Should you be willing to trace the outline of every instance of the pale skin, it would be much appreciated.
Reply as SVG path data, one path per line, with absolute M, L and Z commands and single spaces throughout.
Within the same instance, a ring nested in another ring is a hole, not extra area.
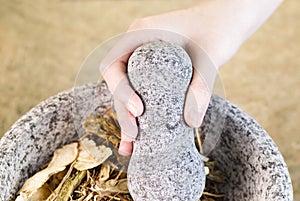
M 236 52 L 246 39 L 253 34 L 274 11 L 281 4 L 282 0 L 203 0 L 194 6 L 189 8 L 184 9 L 147 17 L 135 20 L 128 29 L 128 34 L 123 37 L 103 60 L 100 65 L 100 70 L 102 75 L 114 97 L 114 105 L 121 128 L 122 137 L 119 149 L 119 153 L 123 155 L 131 155 L 133 148 L 133 142 L 138 133 L 136 118 L 143 113 L 144 107 L 139 97 L 130 86 L 126 73 L 126 67 L 127 61 L 131 53 L 139 46 L 148 42 L 161 40 L 176 43 L 182 46 L 189 54 L 193 62 L 194 72 L 192 80 L 188 89 L 184 111 L 184 117 L 187 124 L 191 127 L 196 128 L 200 126 L 208 106 L 211 94 L 211 90 L 218 68 L 231 59 Z M 200 46 L 204 52 L 199 51 Z

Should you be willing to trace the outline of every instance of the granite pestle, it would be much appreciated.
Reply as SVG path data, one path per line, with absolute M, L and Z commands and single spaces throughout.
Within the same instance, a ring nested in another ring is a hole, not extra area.
M 128 77 L 132 86 L 140 96 L 144 104 L 144 113 L 137 119 L 139 127 L 139 133 L 135 142 L 133 152 L 128 169 L 128 185 L 130 193 L 135 201 L 161 201 L 165 200 L 176 201 L 187 200 L 192 201 L 196 201 L 200 198 L 205 186 L 205 175 L 204 166 L 199 154 L 194 143 L 194 136 L 193 129 L 186 124 L 184 120 L 183 113 L 185 99 L 185 95 L 191 79 L 193 70 L 191 60 L 185 50 L 178 45 L 165 42 L 153 42 L 141 46 L 135 50 L 129 59 L 127 69 Z

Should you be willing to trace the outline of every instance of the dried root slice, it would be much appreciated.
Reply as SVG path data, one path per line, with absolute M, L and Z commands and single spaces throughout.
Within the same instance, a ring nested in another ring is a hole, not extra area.
M 78 153 L 78 148 L 77 150 L 78 143 L 72 143 L 67 145 L 66 145 L 61 148 L 56 150 L 52 159 L 48 166 L 44 169 L 33 176 L 27 180 L 19 192 L 21 198 L 17 198 L 17 199 L 22 200 L 31 200 L 35 193 L 36 192 L 44 185 L 51 176 L 59 172 L 63 171 L 66 167 L 68 165 L 72 163 L 76 158 Z
M 46 182 L 44 185 L 31 194 L 30 198 L 26 193 L 22 193 L 22 191 L 18 197 L 17 197 L 16 201 L 33 201 L 42 200 L 46 200 L 49 195 L 51 194 L 51 190 L 49 189 L 51 189 L 48 185 Z
M 116 151 L 120 141 L 120 130 L 116 123 L 116 117 L 112 110 L 107 110 L 102 116 L 92 115 L 86 119 L 83 126 L 87 134 L 76 143 L 67 145 L 62 148 L 55 151 L 54 156 L 48 167 L 27 180 L 21 190 L 17 201 L 35 201 L 39 200 L 56 201 L 76 200 L 77 201 L 109 201 L 107 200 L 133 201 L 127 186 L 127 176 L 123 169 L 129 161 L 129 157 L 123 157 Z M 199 201 L 219 201 L 223 200 L 224 194 L 218 191 L 217 183 L 226 184 L 227 180 L 226 175 L 217 169 L 215 161 L 208 161 L 208 158 L 204 157 L 202 159 L 204 162 L 207 182 L 205 187 L 205 191 Z M 202 149 L 203 135 L 196 129 L 196 136 L 195 140 L 199 152 L 203 153 Z M 101 138 L 102 146 L 97 146 L 95 141 L 90 139 L 91 135 L 95 135 Z M 112 144 L 116 149 L 107 147 L 108 144 Z M 104 163 L 111 155 L 111 160 Z M 70 164 L 68 171 L 65 167 Z
M 108 157 L 112 155 L 112 151 L 110 148 L 103 145 L 99 146 L 97 146 L 95 142 L 86 138 L 84 138 L 80 143 L 79 150 L 79 154 L 76 162 L 74 166 L 76 169 L 81 171 L 84 170 L 90 169 L 96 167 L 104 162 Z

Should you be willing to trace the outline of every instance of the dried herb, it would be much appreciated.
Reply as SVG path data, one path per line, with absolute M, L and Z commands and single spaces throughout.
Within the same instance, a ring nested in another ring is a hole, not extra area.
M 71 196 L 72 196 L 73 192 L 79 185 L 82 181 L 83 179 L 86 175 L 86 170 L 82 170 L 84 171 L 79 171 L 74 174 L 73 175 L 72 177 L 68 178 L 66 182 L 65 182 L 56 199 L 56 201 L 68 201 Z
M 83 127 L 86 133 L 83 137 L 78 140 L 78 153 L 76 158 L 64 171 L 52 176 L 43 186 L 47 186 L 48 192 L 52 192 L 48 198 L 42 200 L 53 201 L 65 201 L 69 200 L 80 201 L 87 201 L 91 200 L 96 201 L 134 201 L 129 193 L 127 185 L 127 177 L 126 170 L 130 158 L 119 155 L 117 151 L 121 138 L 121 132 L 118 125 L 116 115 L 110 108 L 107 111 L 100 115 L 91 114 L 83 123 Z M 205 190 L 199 201 L 222 201 L 224 196 L 218 189 L 218 184 L 222 184 L 226 183 L 226 176 L 217 167 L 215 161 L 208 161 L 204 163 L 207 173 Z M 200 153 L 202 153 L 202 145 L 203 137 L 196 128 L 196 133 L 195 142 Z M 19 201 L 26 200 L 28 201 L 33 199 L 20 190 L 20 196 L 16 199 Z M 38 192 L 38 189 L 30 189 L 30 192 Z

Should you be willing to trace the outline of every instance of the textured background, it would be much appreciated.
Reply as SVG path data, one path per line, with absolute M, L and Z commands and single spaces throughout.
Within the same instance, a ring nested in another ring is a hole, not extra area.
M 109 38 L 125 31 L 130 24 L 135 18 L 186 7 L 194 4 L 197 0 L 171 0 L 167 1 L 157 0 L 90 0 L 30 1 L 9 1 L 0 0 L 0 124 L 0 136 L 22 115 L 26 113 L 29 109 L 48 97 L 73 86 L 81 64 L 89 53 L 98 45 Z M 257 120 L 270 134 L 279 147 L 287 162 L 293 181 L 296 201 L 300 201 L 300 134 L 299 130 L 300 110 L 299 102 L 300 98 L 300 36 L 300 0 L 290 0 L 284 2 L 274 15 L 243 45 L 233 59 L 222 68 L 220 73 L 225 87 L 227 99 L 238 105 Z

